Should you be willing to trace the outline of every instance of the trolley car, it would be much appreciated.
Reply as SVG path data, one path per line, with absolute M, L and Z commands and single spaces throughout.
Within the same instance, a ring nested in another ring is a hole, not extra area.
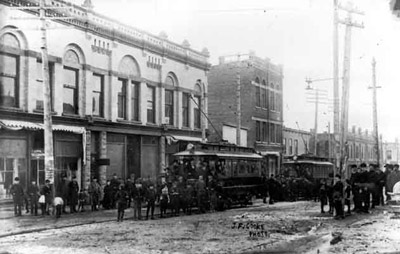
M 202 165 L 206 165 L 207 173 L 213 175 L 216 179 L 220 188 L 220 197 L 224 200 L 225 208 L 229 208 L 234 205 L 240 205 L 244 206 L 251 203 L 251 197 L 255 195 L 259 196 L 262 191 L 263 184 L 263 180 L 261 176 L 261 164 L 263 157 L 255 152 L 252 148 L 240 147 L 235 145 L 225 144 L 202 143 L 194 145 L 191 149 L 174 154 L 177 159 L 182 160 L 193 165 L 197 168 Z
M 326 179 L 332 177 L 334 172 L 334 165 L 330 162 L 323 158 L 307 154 L 302 154 L 304 155 L 286 157 L 283 162 L 282 169 L 282 174 L 287 177 L 301 178 L 305 178 L 313 182 L 316 182 L 322 179 Z

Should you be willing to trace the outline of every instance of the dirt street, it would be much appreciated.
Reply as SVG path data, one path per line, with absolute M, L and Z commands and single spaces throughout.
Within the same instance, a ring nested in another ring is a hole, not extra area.
M 52 253 L 112 253 L 248 253 L 379 253 L 400 251 L 400 220 L 393 217 L 392 209 L 388 207 L 374 209 L 373 214 L 352 215 L 343 220 L 335 220 L 328 214 L 320 215 L 318 203 L 301 201 L 277 203 L 273 205 L 257 204 L 251 207 L 230 210 L 223 212 L 192 215 L 144 221 L 134 221 L 130 219 L 123 222 L 111 221 L 106 221 L 78 226 L 74 226 L 15 235 L 0 238 L 0 253 L 36 253 L 41 254 Z M 109 213 L 110 219 L 115 214 Z M 332 239 L 337 243 L 331 244 Z

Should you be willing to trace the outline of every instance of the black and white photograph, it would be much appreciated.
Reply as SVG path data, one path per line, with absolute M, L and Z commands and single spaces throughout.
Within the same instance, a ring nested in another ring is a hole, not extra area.
M 400 253 L 400 75 L 400 0 L 0 0 L 0 254 L 249 254 L 280 253 L 335 254 Z

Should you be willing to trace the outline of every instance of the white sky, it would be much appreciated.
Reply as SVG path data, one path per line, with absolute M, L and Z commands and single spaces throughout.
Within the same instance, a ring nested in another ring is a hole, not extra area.
M 96 11 L 130 25 L 157 35 L 162 31 L 166 32 L 170 40 L 180 44 L 186 38 L 194 49 L 199 50 L 207 47 L 211 54 L 210 62 L 215 65 L 219 56 L 255 51 L 257 56 L 264 58 L 268 57 L 275 63 L 284 65 L 284 120 L 287 127 L 297 128 L 296 121 L 302 129 L 308 130 L 314 126 L 314 105 L 307 102 L 307 96 L 305 78 L 332 78 L 332 0 L 201 0 L 92 0 Z M 372 131 L 372 91 L 366 88 L 371 84 L 372 77 L 371 66 L 372 56 L 377 59 L 377 84 L 383 87 L 378 90 L 378 108 L 379 130 L 388 142 L 399 136 L 400 116 L 397 112 L 397 104 L 400 93 L 400 78 L 396 71 L 400 41 L 400 20 L 390 13 L 389 0 L 353 0 L 356 6 L 365 12 L 365 16 L 355 16 L 356 20 L 364 23 L 365 29 L 353 29 L 352 40 L 349 128 L 353 125 Z M 333 111 L 326 105 L 321 105 L 320 110 L 318 131 L 327 131 L 328 120 L 333 127 Z M 344 30 L 342 24 L 339 33 L 340 69 L 343 64 L 342 58 L 343 52 Z M 328 96 L 332 98 L 332 81 L 315 83 L 315 85 L 328 91 Z M 78 5 L 84 0 L 74 0 Z M 344 12 L 339 15 L 344 18 Z M 342 5 L 347 2 L 342 0 Z

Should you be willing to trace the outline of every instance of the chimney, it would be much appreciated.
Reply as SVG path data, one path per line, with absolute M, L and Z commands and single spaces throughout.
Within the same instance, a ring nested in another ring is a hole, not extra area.
M 358 134 L 361 135 L 362 135 L 362 128 L 360 126 L 358 129 Z
M 356 126 L 354 124 L 352 127 L 352 133 L 354 133 L 355 135 L 356 131 Z

